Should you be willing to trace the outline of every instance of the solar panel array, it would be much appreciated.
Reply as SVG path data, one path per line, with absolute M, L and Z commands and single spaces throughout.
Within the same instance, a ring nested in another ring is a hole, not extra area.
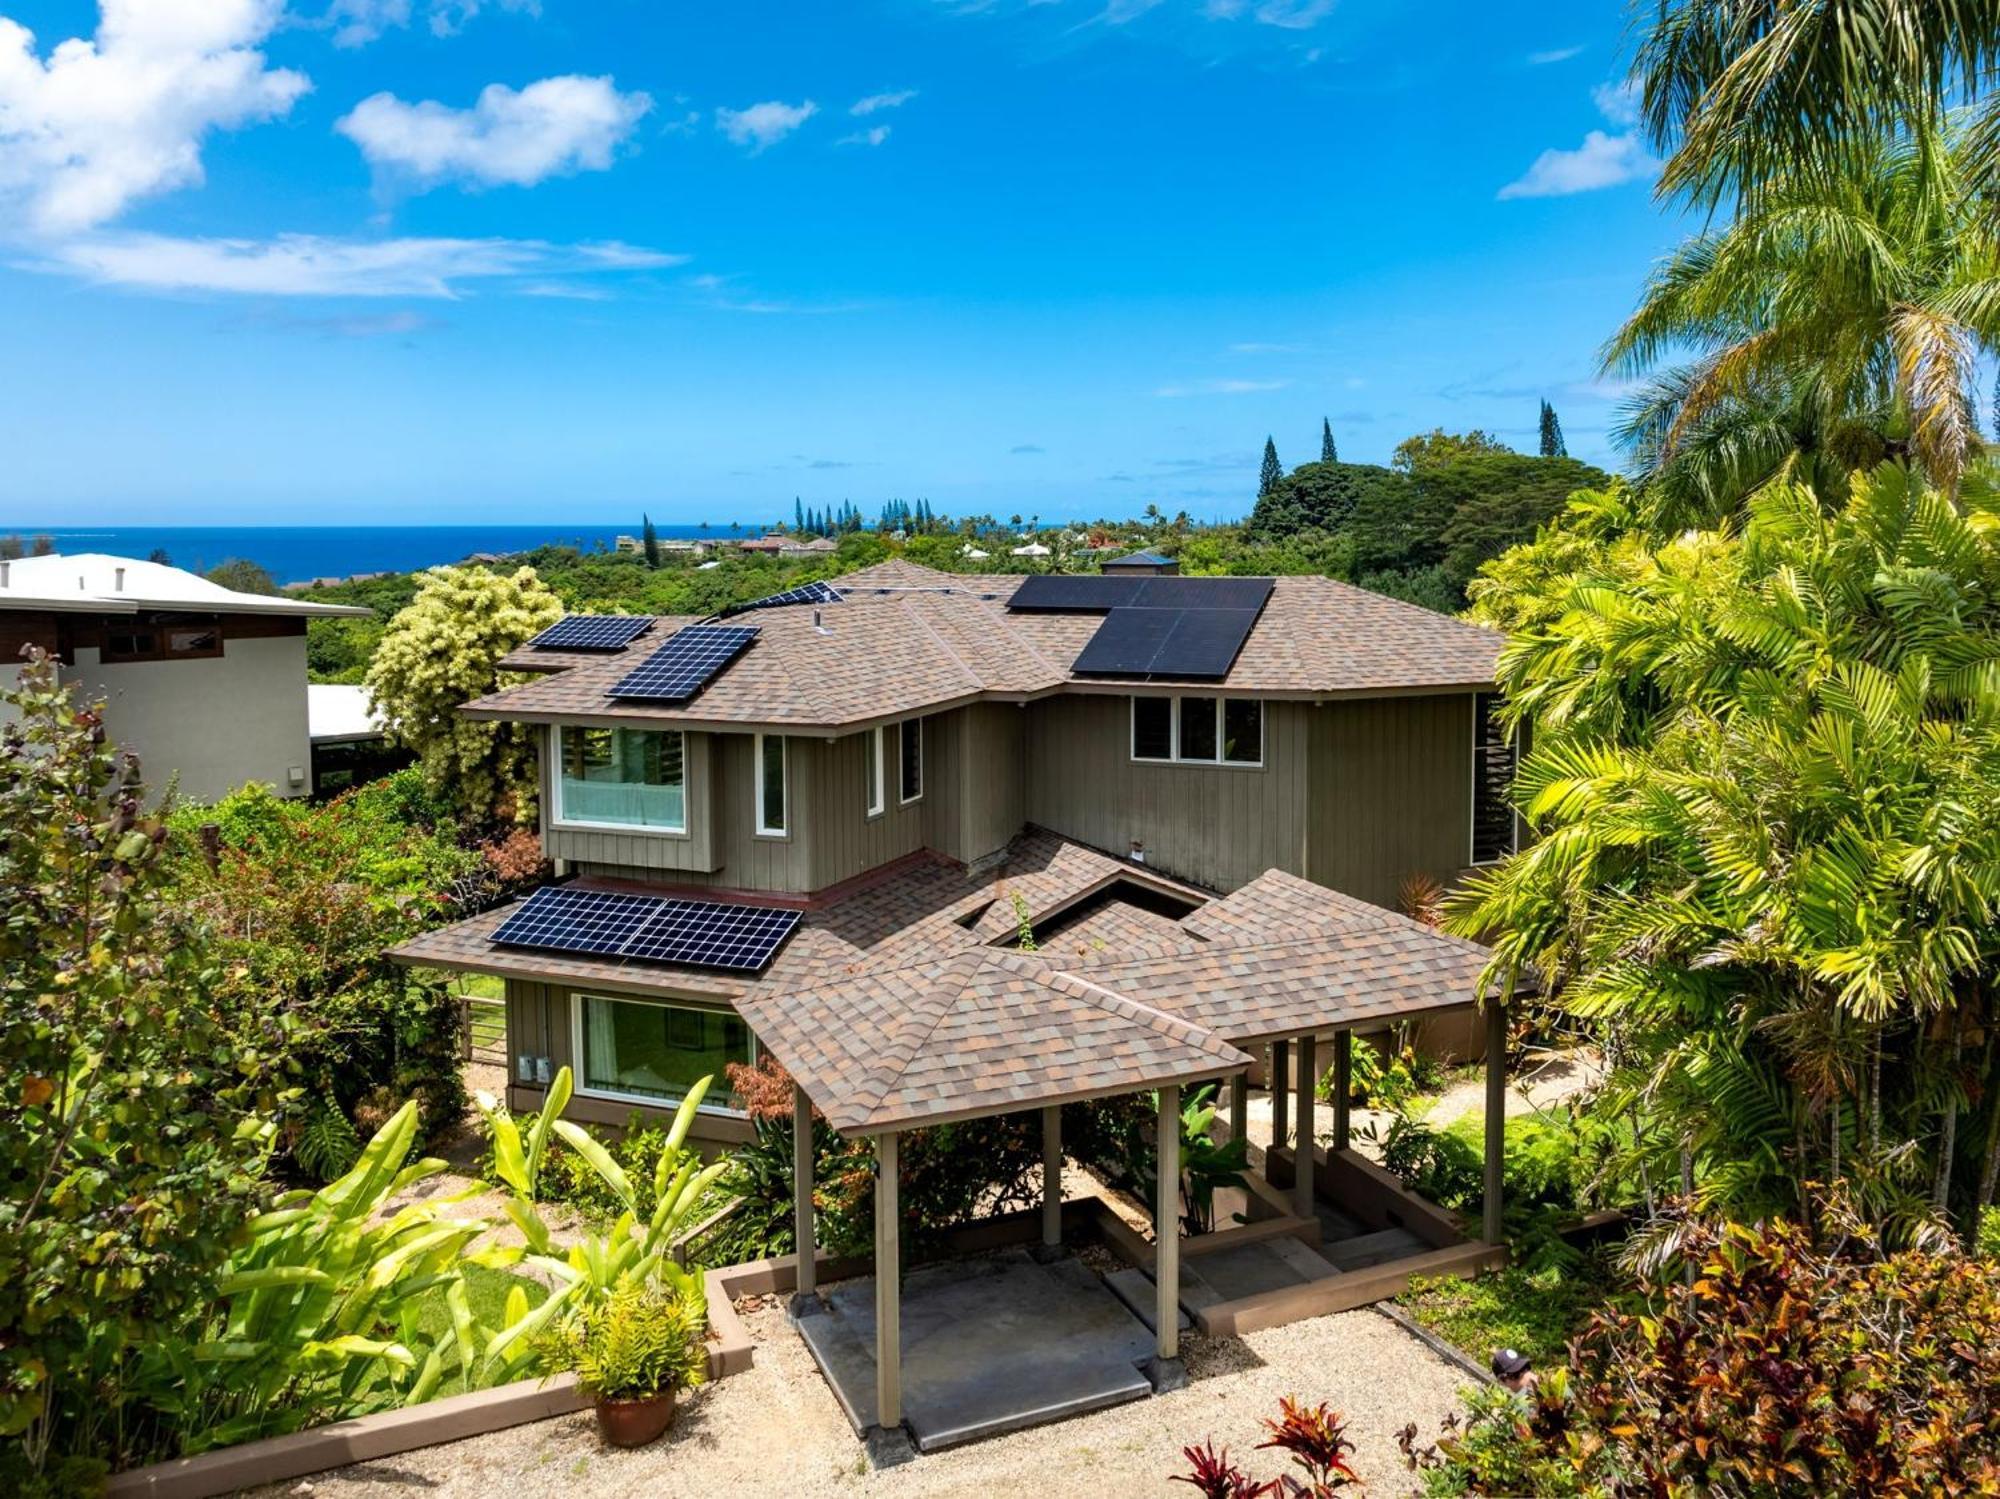
M 724 612 L 725 617 L 753 610 L 804 604 L 819 605 L 837 603 L 844 597 L 843 592 L 825 581 L 814 581 L 765 598 L 734 606 Z
M 564 885 L 539 888 L 492 933 L 493 944 L 749 972 L 762 971 L 800 923 L 800 913 L 791 910 L 588 889 Z
M 1096 612 L 1128 607 L 1156 608 L 1261 609 L 1275 586 L 1271 578 L 1241 577 L 1124 576 L 1039 574 L 1025 578 L 1007 603 L 1010 610 L 1020 612 Z
M 653 618 L 646 616 L 598 615 L 568 615 L 527 642 L 531 648 L 549 650 L 587 650 L 618 651 L 652 627 Z
M 756 627 L 699 625 L 686 627 L 672 635 L 639 666 L 611 687 L 608 696 L 619 699 L 677 702 L 692 698 L 751 645 L 759 633 Z
M 1210 679 L 1227 675 L 1275 587 L 1270 578 L 1067 575 L 1048 574 L 1026 577 L 1009 602 L 1010 610 L 1025 612 L 1105 613 L 1106 617 L 1071 667 L 1077 674 L 1148 678 Z

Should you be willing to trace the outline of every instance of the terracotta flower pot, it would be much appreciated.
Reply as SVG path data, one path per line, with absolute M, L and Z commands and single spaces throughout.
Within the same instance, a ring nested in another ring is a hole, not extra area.
M 635 1448 L 649 1444 L 659 1438 L 671 1425 L 675 1412 L 675 1394 L 671 1389 L 652 1396 L 624 1399 L 596 1396 L 595 1408 L 602 1436 L 610 1445 L 621 1448 Z

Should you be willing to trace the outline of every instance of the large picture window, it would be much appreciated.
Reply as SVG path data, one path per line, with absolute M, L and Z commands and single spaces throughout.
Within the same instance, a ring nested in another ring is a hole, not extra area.
M 1476 865 L 1494 863 L 1514 852 L 1517 846 L 1516 821 L 1511 795 L 1518 757 L 1516 741 L 1506 730 L 1499 713 L 1501 698 L 1496 694 L 1481 694 L 1474 696 L 1474 710 L 1471 862 Z
M 651 1103 L 676 1104 L 702 1077 L 713 1077 L 705 1106 L 735 1109 L 740 1104 L 728 1091 L 725 1069 L 730 1062 L 754 1063 L 754 1043 L 747 1025 L 734 1012 L 580 995 L 573 1000 L 581 1091 Z
M 785 836 L 788 828 L 787 742 L 785 736 L 757 734 L 754 745 L 757 774 L 757 833 L 767 836 Z
M 1190 695 L 1131 698 L 1130 754 L 1134 761 L 1258 767 L 1263 763 L 1262 702 L 1257 699 Z
M 686 832 L 685 741 L 680 731 L 569 727 L 559 728 L 558 819 L 560 823 L 644 829 L 677 833 Z

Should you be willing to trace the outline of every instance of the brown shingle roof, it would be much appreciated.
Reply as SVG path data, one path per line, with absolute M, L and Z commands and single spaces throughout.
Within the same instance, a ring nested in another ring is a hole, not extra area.
M 390 954 L 402 962 L 462 968 L 663 998 L 688 997 L 732 1004 L 841 1131 L 866 1133 L 1224 1075 L 1248 1064 L 1241 1048 L 1259 1040 L 1459 1007 L 1474 1001 L 1487 953 L 1479 946 L 1274 870 L 1229 897 L 1210 900 L 1177 924 L 1135 904 L 1118 909 L 1116 881 L 1148 875 L 1095 850 L 1036 830 L 1017 841 L 1000 873 L 974 880 L 948 861 L 921 857 L 809 909 L 799 930 L 765 973 L 751 979 L 645 963 L 493 948 L 489 935 L 509 911 L 494 911 L 417 938 Z M 1013 951 L 1015 891 L 1038 913 L 1097 899 L 1081 925 L 1142 939 L 1123 949 L 1054 937 L 1041 951 Z
M 605 694 L 634 662 L 691 619 L 665 619 L 622 654 L 581 658 L 552 678 L 497 692 L 465 706 L 475 718 L 534 721 L 584 717 L 739 726 L 760 724 L 836 729 L 936 709 L 983 696 L 1014 700 L 1064 690 L 1114 691 L 1131 684 L 1108 678 L 1078 678 L 1068 669 L 1104 618 L 1100 614 L 1008 613 L 1005 602 L 1022 580 L 1016 576 L 947 574 L 897 559 L 830 580 L 847 595 L 843 602 L 815 607 L 800 605 L 760 610 L 737 621 L 760 628 L 757 644 L 686 705 L 615 701 Z M 1281 577 L 1227 678 L 1203 689 L 1260 695 L 1329 696 L 1487 686 L 1492 680 L 1502 638 L 1496 633 L 1322 577 Z M 551 653 L 518 652 L 503 663 L 512 669 L 549 671 Z

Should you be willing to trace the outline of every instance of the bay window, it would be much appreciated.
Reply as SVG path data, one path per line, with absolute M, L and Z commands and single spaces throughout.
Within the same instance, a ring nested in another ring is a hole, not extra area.
M 685 741 L 681 731 L 563 726 L 557 732 L 557 821 L 562 824 L 645 829 L 662 832 L 686 832 Z

